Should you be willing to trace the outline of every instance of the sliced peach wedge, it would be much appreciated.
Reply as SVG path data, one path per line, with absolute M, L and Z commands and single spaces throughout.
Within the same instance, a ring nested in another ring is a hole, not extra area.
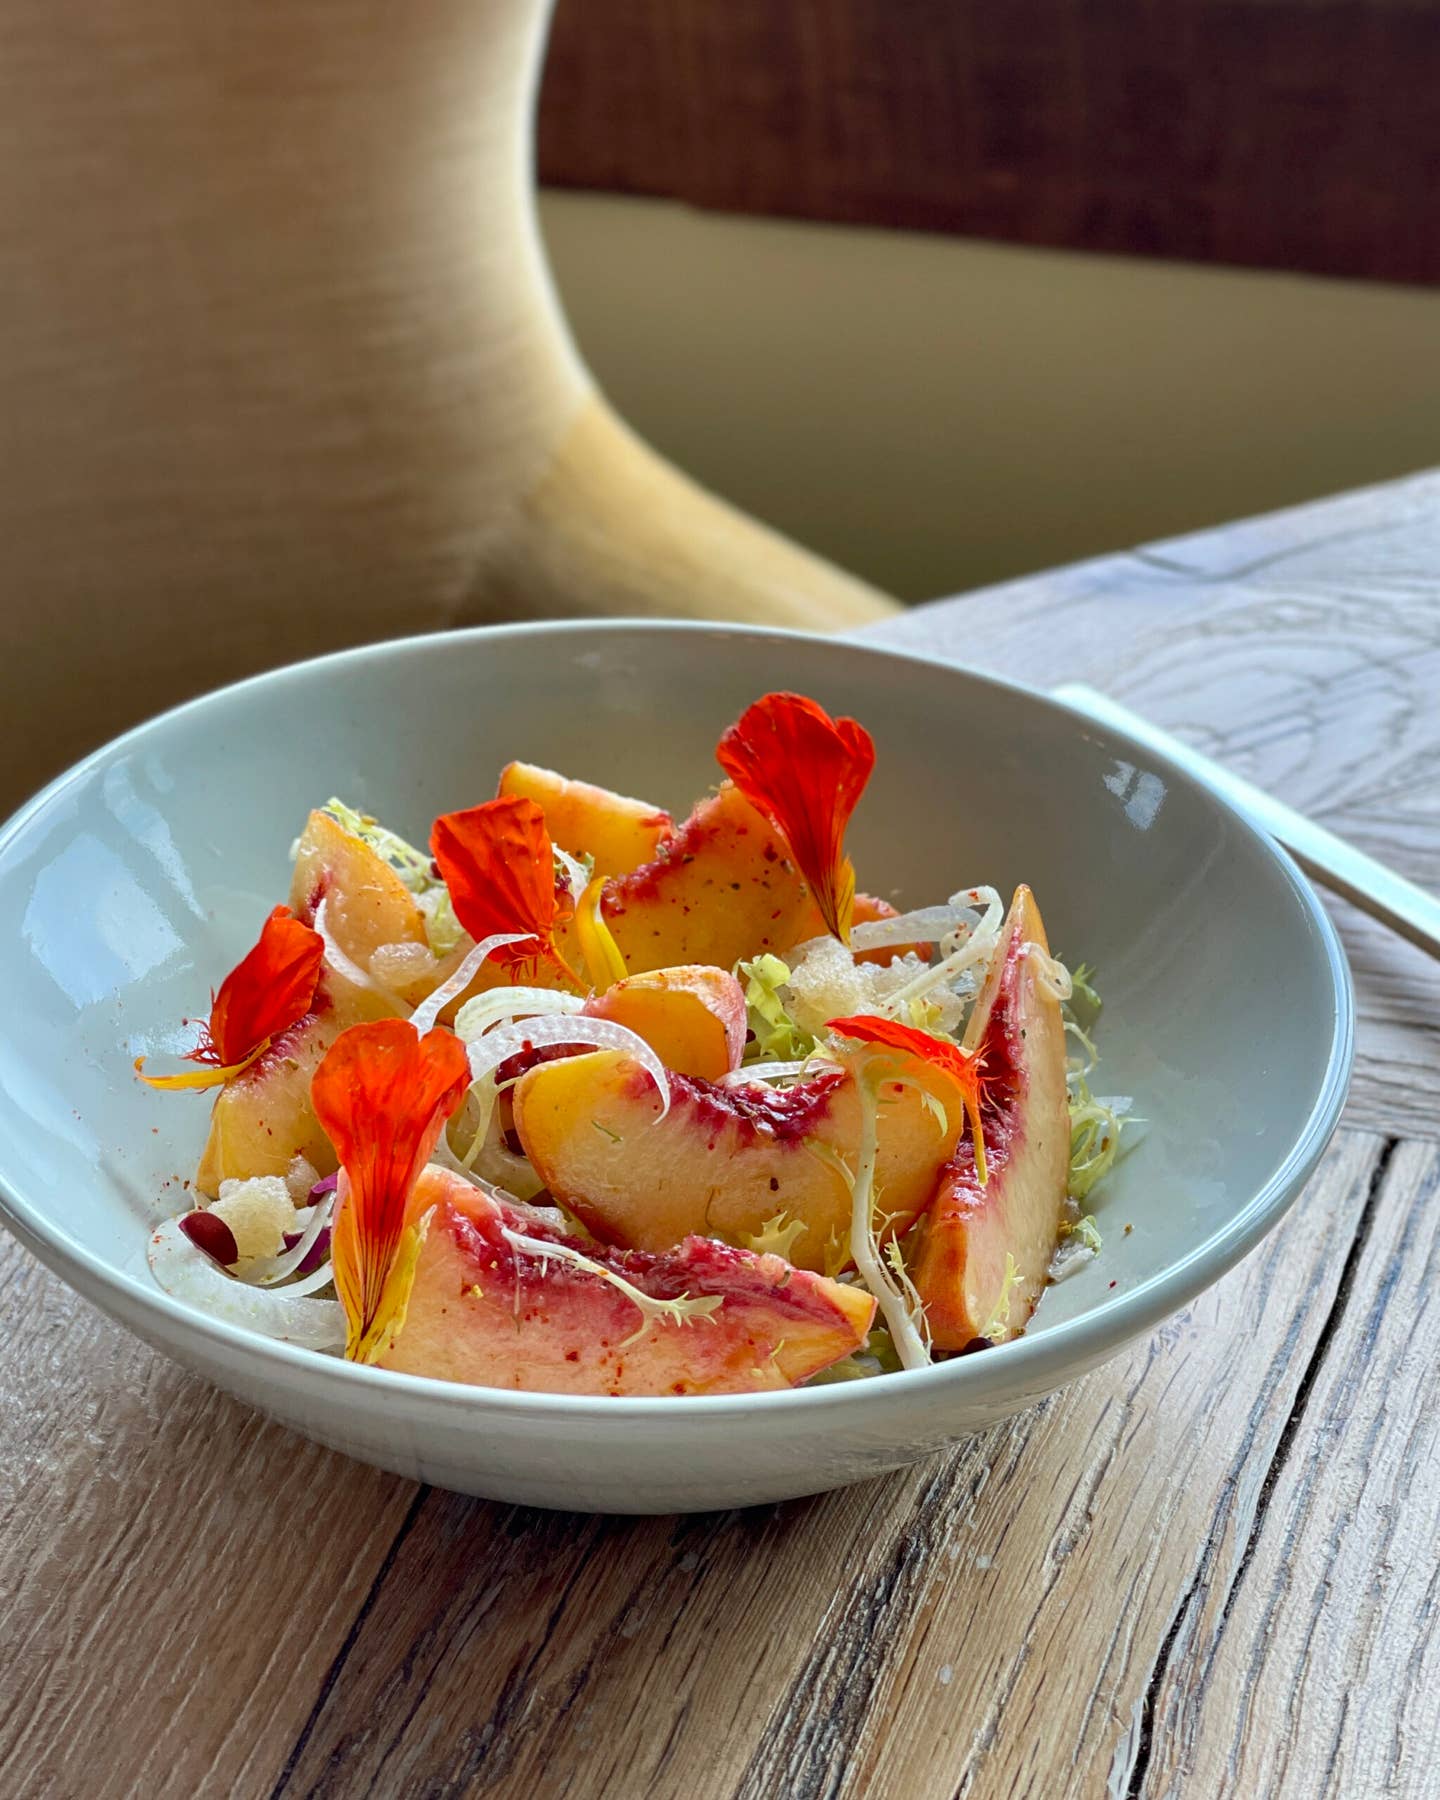
M 479 1191 L 460 1177 L 431 1165 L 422 1175 L 407 1205 L 410 1218 L 429 1217 L 402 1325 L 378 1360 L 381 1366 L 446 1380 L 511 1389 L 630 1396 L 741 1393 L 794 1386 L 859 1348 L 874 1319 L 874 1301 L 862 1291 L 795 1269 L 775 1255 L 758 1255 L 694 1237 L 659 1255 L 612 1251 L 565 1236 L 533 1211 Z
M 660 1101 L 647 1073 L 621 1052 L 603 1051 L 535 1066 L 513 1090 L 515 1129 L 537 1173 L 552 1193 L 601 1240 L 632 1249 L 659 1251 L 692 1234 L 719 1237 L 735 1245 L 778 1245 L 798 1268 L 836 1272 L 847 1263 L 851 1200 L 842 1162 L 852 1169 L 861 1131 L 860 1101 L 852 1073 L 842 1063 L 783 1090 L 752 1082 L 730 1088 L 679 1074 L 670 1077 L 671 1108 L 662 1119 Z M 951 1082 L 941 1072 L 920 1068 L 914 1085 L 882 1087 L 876 1184 L 889 1222 L 885 1236 L 908 1227 L 926 1204 L 957 1141 L 961 1117 Z
M 427 943 L 424 916 L 414 896 L 396 872 L 364 840 L 347 831 L 325 811 L 313 811 L 299 840 L 292 874 L 290 904 L 297 916 L 311 923 L 323 901 L 327 930 L 348 958 L 367 972 L 374 952 L 383 945 Z
M 321 1175 L 335 1171 L 335 1155 L 310 1103 L 310 1083 L 316 1068 L 342 1029 L 360 1019 L 317 995 L 319 1005 L 272 1045 L 248 1070 L 227 1083 L 217 1095 L 193 1185 L 199 1193 L 214 1197 L 224 1180 L 285 1175 L 295 1156 L 303 1156 Z
M 609 876 L 632 870 L 652 860 L 673 832 L 673 820 L 665 810 L 587 782 L 570 779 L 548 768 L 516 761 L 502 769 L 496 797 L 524 797 L 534 800 L 542 809 L 552 841 L 576 856 L 591 856 L 595 875 Z
M 824 921 L 782 838 L 729 782 L 698 804 L 653 860 L 606 883 L 603 902 L 604 919 L 631 973 L 693 963 L 731 968 L 739 959 L 782 950 L 825 932 Z
M 826 933 L 848 942 L 856 898 L 854 867 L 843 848 L 846 827 L 874 766 L 875 752 L 869 733 L 852 718 L 832 718 L 813 699 L 776 691 L 760 698 L 720 735 L 715 757 L 728 778 L 715 794 L 699 801 L 680 828 L 668 834 L 648 860 L 606 881 L 600 911 L 620 958 L 631 973 L 693 963 L 731 967 L 741 959 L 784 950 Z
M 909 1266 L 937 1349 L 956 1352 L 979 1341 L 1002 1342 L 1021 1333 L 1041 1293 L 1059 1233 L 1066 1192 L 1070 1143 L 1064 1026 L 1060 1002 L 1043 976 L 1049 946 L 1040 912 L 1028 887 L 1020 886 L 1015 894 L 989 974 L 967 1025 L 965 1047 L 983 1054 L 985 1097 L 982 1108 L 988 1180 L 980 1184 L 970 1138 L 959 1144 L 917 1231 Z
M 294 1156 L 303 1155 L 323 1174 L 335 1169 L 334 1155 L 310 1105 L 310 1082 L 316 1067 L 340 1032 L 352 1024 L 393 1015 L 397 1008 L 380 989 L 351 979 L 327 962 L 322 970 L 313 1009 L 242 1074 L 224 1085 L 216 1099 L 195 1180 L 199 1192 L 215 1195 L 222 1180 L 284 1174 Z M 411 894 L 394 870 L 363 840 L 349 833 L 325 812 L 312 812 L 298 846 L 289 902 L 297 917 L 312 926 L 323 903 L 325 931 L 363 979 L 368 977 L 371 958 L 380 946 L 399 943 L 425 945 L 424 919 Z
M 632 1030 L 649 1044 L 668 1070 L 714 1081 L 740 1066 L 744 1054 L 747 1016 L 744 992 L 736 978 L 725 970 L 701 965 L 644 972 L 621 980 L 585 1003 L 586 1015 L 612 1021 Z

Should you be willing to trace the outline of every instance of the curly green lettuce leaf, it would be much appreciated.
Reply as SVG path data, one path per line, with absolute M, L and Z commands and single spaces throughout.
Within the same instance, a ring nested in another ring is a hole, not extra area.
M 752 961 L 740 961 L 737 972 L 745 984 L 748 1029 L 752 1036 L 746 1051 L 745 1061 L 796 1061 L 808 1056 L 815 1049 L 815 1039 L 791 1017 L 780 991 L 790 979 L 790 969 L 779 957 L 763 954 Z
M 1067 1078 L 1071 1135 L 1067 1192 L 1071 1198 L 1081 1203 L 1111 1171 L 1119 1155 L 1123 1121 L 1116 1109 L 1092 1092 L 1089 1079 L 1099 1059 L 1092 1035 L 1103 1004 L 1094 982 L 1094 969 L 1082 962 L 1072 973 L 1072 995 L 1065 1007 L 1065 1031 L 1080 1044 L 1081 1056 L 1072 1058 Z M 1090 1249 L 1098 1250 L 1101 1242 L 1093 1220 L 1087 1214 L 1072 1231 L 1079 1233 Z
M 1061 1223 L 1060 1232 L 1061 1239 L 1075 1238 L 1085 1249 L 1097 1255 L 1103 1247 L 1103 1239 L 1094 1216 L 1087 1213 Z
M 429 853 L 418 849 L 367 814 L 361 813 L 333 796 L 321 809 L 347 832 L 363 841 L 392 869 L 411 892 L 419 895 L 440 884 L 434 873 Z
M 448 889 L 444 884 L 437 884 L 416 897 L 422 913 L 428 942 L 432 953 L 438 957 L 449 956 L 465 940 L 466 934 L 454 913 Z
M 808 1229 L 805 1220 L 793 1218 L 783 1209 L 763 1222 L 760 1232 L 740 1235 L 741 1246 L 760 1254 L 775 1254 L 789 1262 L 795 1241 Z
M 1010 1318 L 1013 1304 L 1012 1295 L 1020 1280 L 1019 1269 L 1013 1253 L 1006 1250 L 1005 1268 L 1000 1291 L 992 1314 L 982 1327 L 979 1335 L 993 1344 L 1004 1341 L 1009 1334 Z
M 1073 1014 L 1083 1010 L 1092 1029 L 1102 1009 L 1103 1003 L 1093 983 L 1095 970 L 1088 963 L 1081 963 L 1071 973 L 1072 994 L 1070 1004 Z
M 1071 1077 L 1069 1101 L 1071 1135 L 1067 1191 L 1073 1199 L 1083 1202 L 1113 1168 L 1120 1153 L 1123 1119 L 1109 1104 L 1093 1095 L 1084 1074 L 1078 1073 Z
M 863 1347 L 814 1375 L 804 1385 L 811 1387 L 872 1378 L 879 1375 L 898 1372 L 903 1366 L 889 1333 L 882 1327 L 871 1330 Z

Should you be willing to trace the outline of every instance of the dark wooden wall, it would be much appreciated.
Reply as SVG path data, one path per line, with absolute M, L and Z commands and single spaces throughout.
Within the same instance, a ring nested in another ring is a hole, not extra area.
M 539 126 L 541 179 L 552 184 L 663 196 L 723 210 L 934 230 L 1028 243 L 1412 282 L 1440 282 L 1440 0 L 629 0 L 558 0 Z

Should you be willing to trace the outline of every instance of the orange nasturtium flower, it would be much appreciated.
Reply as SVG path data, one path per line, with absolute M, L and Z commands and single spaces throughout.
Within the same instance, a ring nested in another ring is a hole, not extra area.
M 341 1033 L 316 1070 L 311 1087 L 312 1105 L 337 1154 L 343 1175 L 331 1239 L 335 1286 L 347 1317 L 347 1358 L 373 1362 L 403 1325 L 425 1228 L 406 1219 L 411 1193 L 447 1121 L 466 1093 L 470 1077 L 465 1047 L 450 1032 L 436 1028 L 422 1038 L 408 1021 L 388 1019 L 354 1026 Z
M 872 771 L 876 753 L 869 733 L 852 718 L 832 719 L 815 701 L 793 693 L 778 692 L 760 698 L 720 737 L 716 758 L 739 791 L 783 837 L 832 935 L 849 943 L 856 875 L 843 847 L 845 829 Z
M 585 985 L 563 958 L 555 942 L 555 928 L 569 916 L 573 904 L 564 890 L 557 890 L 553 849 L 542 808 L 531 799 L 517 796 L 501 798 L 435 819 L 430 846 L 448 891 L 455 917 L 477 942 L 493 934 L 524 933 L 540 941 L 540 952 L 520 943 L 495 951 L 492 959 L 503 967 L 518 968 L 545 960 L 579 988 Z
M 187 1059 L 209 1066 L 197 1071 L 165 1076 L 144 1075 L 144 1057 L 136 1058 L 135 1069 L 148 1084 L 159 1089 L 198 1089 L 219 1085 L 244 1071 L 280 1036 L 308 1012 L 313 1004 L 324 956 L 323 937 L 295 917 L 286 906 L 276 906 L 267 919 L 258 942 L 212 994 L 212 1008 L 197 1048 L 187 1053 Z
M 826 1029 L 851 1039 L 889 1048 L 922 1058 L 951 1078 L 959 1090 L 972 1133 L 977 1177 L 982 1187 L 988 1181 L 980 1106 L 983 1084 L 981 1055 L 964 1051 L 952 1041 L 895 1021 L 866 1014 L 830 1020 Z

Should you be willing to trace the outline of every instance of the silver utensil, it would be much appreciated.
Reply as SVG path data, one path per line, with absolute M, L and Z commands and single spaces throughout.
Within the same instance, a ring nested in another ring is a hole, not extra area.
M 1305 873 L 1433 956 L 1440 957 L 1440 901 L 1358 849 L 1132 711 L 1082 683 L 1059 685 L 1051 691 L 1055 699 L 1090 718 L 1112 726 L 1174 762 L 1217 792 L 1290 852 Z

